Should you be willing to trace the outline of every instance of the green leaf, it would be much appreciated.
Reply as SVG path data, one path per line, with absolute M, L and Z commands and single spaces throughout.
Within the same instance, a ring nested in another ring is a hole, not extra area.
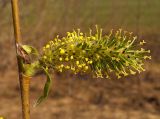
M 36 61 L 30 64 L 23 64 L 24 71 L 24 75 L 31 77 L 36 73 L 36 71 L 40 66 L 38 61 Z
M 29 77 L 34 75 L 35 73 L 35 68 L 30 64 L 24 64 L 24 75 L 29 76 Z
M 51 78 L 48 72 L 48 70 L 43 67 L 43 70 L 47 78 L 47 80 L 44 87 L 43 91 L 43 95 L 39 97 L 35 104 L 34 103 L 34 107 L 35 107 L 45 100 L 48 96 L 51 85 Z
M 38 54 L 38 53 L 37 49 L 31 46 L 27 45 L 22 45 L 22 48 L 29 54 L 39 55 Z

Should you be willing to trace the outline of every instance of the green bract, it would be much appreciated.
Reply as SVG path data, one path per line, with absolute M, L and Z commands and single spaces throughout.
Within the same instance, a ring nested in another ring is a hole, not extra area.
M 132 33 L 124 31 L 120 29 L 114 33 L 112 29 L 109 34 L 103 35 L 102 30 L 97 28 L 95 34 L 92 34 L 92 30 L 87 34 L 83 33 L 79 30 L 71 32 L 67 32 L 67 36 L 62 38 L 58 36 L 43 47 L 43 52 L 41 55 L 37 55 L 36 61 L 33 62 L 35 63 L 27 64 L 25 67 L 29 67 L 28 65 L 32 67 L 24 69 L 30 77 L 32 72 L 33 74 L 41 68 L 47 76 L 47 80 L 46 84 L 44 88 L 44 95 L 39 98 L 38 103 L 47 97 L 50 85 L 50 77 L 48 72 L 51 68 L 55 71 L 63 72 L 69 70 L 76 74 L 79 73 L 91 73 L 98 78 L 110 78 L 110 76 L 113 72 L 118 78 L 131 74 L 135 75 L 137 71 L 138 72 L 144 71 L 143 64 L 143 59 L 151 59 L 151 56 L 149 56 L 150 50 L 144 50 L 141 45 L 145 44 L 144 40 L 139 43 L 134 43 L 137 37 L 132 35 Z M 34 48 L 25 45 L 24 50 L 29 53 L 33 51 L 36 52 Z M 31 69 L 32 71 L 27 71 Z

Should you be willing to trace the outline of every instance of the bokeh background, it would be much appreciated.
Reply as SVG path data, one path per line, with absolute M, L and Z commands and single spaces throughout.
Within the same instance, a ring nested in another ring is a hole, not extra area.
M 151 50 L 152 60 L 145 63 L 146 71 L 135 76 L 131 76 L 120 80 L 114 79 L 110 80 L 106 79 L 93 79 L 87 75 L 81 77 L 70 74 L 53 74 L 53 86 L 47 101 L 35 108 L 31 107 L 31 115 L 32 119 L 160 119 L 160 0 L 20 0 L 20 8 L 21 28 L 23 40 L 23 44 L 27 44 L 32 45 L 39 49 L 48 41 L 54 38 L 58 33 L 61 37 L 65 35 L 67 31 L 71 31 L 79 27 L 82 31 L 87 32 L 89 28 L 94 28 L 96 24 L 103 28 L 105 33 L 107 33 L 112 29 L 117 29 L 122 28 L 128 31 L 133 31 L 135 35 L 139 35 L 139 39 L 144 39 L 147 43 L 144 48 Z M 17 71 L 13 31 L 11 7 L 10 0 L 0 0 L 0 116 L 4 116 L 7 119 L 21 119 L 21 110 L 19 86 Z M 33 105 L 38 96 L 41 95 L 45 78 L 42 74 L 33 78 L 31 82 L 31 105 Z

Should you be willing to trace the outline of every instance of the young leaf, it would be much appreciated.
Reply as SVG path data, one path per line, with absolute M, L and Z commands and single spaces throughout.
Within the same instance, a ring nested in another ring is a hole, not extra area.
M 24 75 L 31 77 L 34 76 L 34 75 L 38 69 L 39 69 L 40 65 L 38 61 L 36 61 L 30 64 L 23 64 L 24 71 Z
M 37 55 L 39 54 L 37 50 L 33 47 L 28 45 L 22 45 L 22 47 L 28 54 L 32 54 Z
M 35 74 L 35 68 L 30 64 L 24 64 L 24 75 L 31 77 L 32 76 Z
M 39 97 L 34 106 L 35 107 L 45 100 L 48 96 L 51 84 L 51 78 L 48 72 L 48 70 L 43 67 L 43 70 L 47 78 L 44 88 L 43 93 L 43 95 Z

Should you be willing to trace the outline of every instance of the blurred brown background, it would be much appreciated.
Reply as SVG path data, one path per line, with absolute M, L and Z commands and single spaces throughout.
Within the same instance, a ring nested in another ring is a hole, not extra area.
M 129 31 L 133 31 L 141 39 L 147 41 L 146 49 L 151 49 L 152 60 L 145 63 L 146 71 L 140 75 L 132 76 L 119 80 L 114 79 L 110 80 L 91 79 L 88 75 L 78 78 L 78 76 L 74 76 L 70 74 L 53 74 L 53 84 L 51 93 L 47 101 L 35 108 L 31 107 L 31 115 L 32 119 L 160 119 L 160 42 L 160 0 L 20 0 L 21 24 L 21 28 L 24 44 L 29 44 L 34 46 L 39 49 L 49 40 L 53 39 L 58 34 L 63 37 L 67 31 L 70 31 L 74 28 L 80 28 L 84 31 L 87 32 L 89 28 L 94 28 L 95 24 L 97 24 L 103 28 L 106 33 L 111 29 L 115 29 L 122 28 Z M 0 0 L 0 116 L 4 116 L 7 119 L 21 119 L 21 110 L 19 88 L 16 63 L 12 22 L 12 18 L 10 0 Z M 33 105 L 38 96 L 42 93 L 43 82 L 45 81 L 45 77 L 42 75 L 32 79 L 31 88 L 31 105 Z

